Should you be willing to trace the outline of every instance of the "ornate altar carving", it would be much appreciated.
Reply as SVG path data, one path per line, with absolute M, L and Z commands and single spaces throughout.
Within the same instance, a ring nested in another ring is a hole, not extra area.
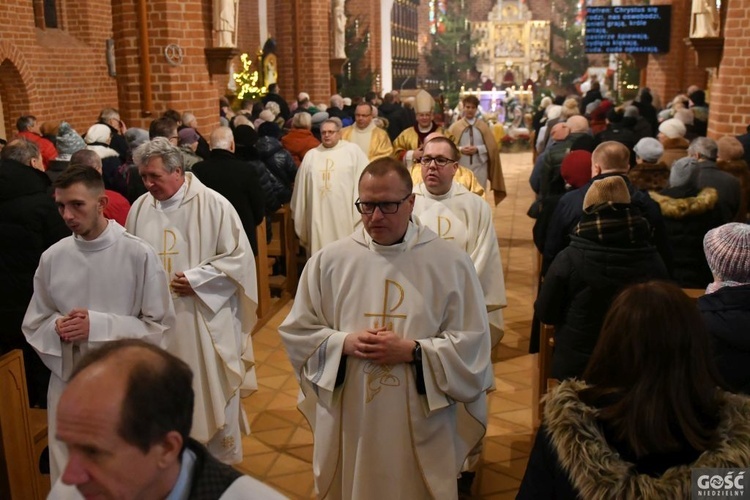
M 499 0 L 488 16 L 488 21 L 472 23 L 472 35 L 478 39 L 472 49 L 472 54 L 478 57 L 477 70 L 495 82 L 507 82 L 505 85 L 521 85 L 529 79 L 536 80 L 549 60 L 550 34 L 550 21 L 532 20 L 526 3 L 520 0 Z M 509 84 L 509 71 L 512 75 L 514 82 Z

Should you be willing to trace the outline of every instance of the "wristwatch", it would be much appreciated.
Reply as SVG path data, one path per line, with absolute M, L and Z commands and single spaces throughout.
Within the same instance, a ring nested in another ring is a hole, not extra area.
M 421 363 L 422 361 L 422 350 L 421 345 L 420 343 L 415 341 L 415 346 L 413 349 L 412 354 L 413 358 L 412 363 L 416 364 L 417 363 Z

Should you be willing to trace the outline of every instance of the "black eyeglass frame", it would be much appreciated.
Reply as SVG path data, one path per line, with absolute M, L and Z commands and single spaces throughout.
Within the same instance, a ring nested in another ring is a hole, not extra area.
M 370 215 L 374 213 L 376 209 L 380 209 L 381 213 L 385 215 L 389 215 L 397 213 L 401 204 L 405 202 L 413 193 L 409 193 L 402 199 L 398 201 L 368 202 L 363 202 L 358 198 L 354 203 L 357 210 L 360 214 Z M 366 211 L 363 207 L 366 206 L 372 206 L 372 211 Z M 383 207 L 388 206 L 388 211 Z
M 434 161 L 435 166 L 442 169 L 453 163 L 457 163 L 457 160 L 441 157 L 430 157 L 422 156 L 419 160 L 420 164 L 428 168 Z

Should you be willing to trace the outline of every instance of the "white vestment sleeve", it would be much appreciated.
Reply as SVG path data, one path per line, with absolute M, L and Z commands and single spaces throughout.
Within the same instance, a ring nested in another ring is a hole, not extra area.
M 236 284 L 224 273 L 209 264 L 184 271 L 185 276 L 198 297 L 213 313 L 217 313 L 236 292 L 237 288 Z
M 407 150 L 405 154 L 403 161 L 405 166 L 410 169 L 413 164 L 413 160 L 414 150 Z
M 29 344 L 35 349 L 46 366 L 58 377 L 62 378 L 62 349 L 61 340 L 55 329 L 55 323 L 58 318 L 66 315 L 69 311 L 58 311 L 48 292 L 48 285 L 44 277 L 43 268 L 45 264 L 44 258 L 42 258 L 34 276 L 34 292 L 23 321 L 22 330 Z

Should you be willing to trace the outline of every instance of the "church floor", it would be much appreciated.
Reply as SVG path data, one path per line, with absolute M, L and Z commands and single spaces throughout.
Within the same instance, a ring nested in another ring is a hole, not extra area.
M 527 354 L 534 296 L 534 270 L 536 255 L 532 239 L 532 221 L 525 214 L 534 196 L 527 182 L 532 162 L 531 153 L 501 154 L 508 196 L 493 213 L 502 256 L 509 307 L 504 310 L 505 335 L 497 352 L 499 359 L 494 365 L 496 390 L 489 395 L 489 418 L 482 463 L 474 481 L 474 499 L 514 499 L 525 469 L 533 437 L 532 403 L 536 357 Z M 314 494 L 311 462 L 313 443 L 311 432 L 303 416 L 296 408 L 298 385 L 277 330 L 290 309 L 291 303 L 285 306 L 262 328 L 253 336 L 259 390 L 243 401 L 252 429 L 252 435 L 243 438 L 244 460 L 237 468 L 277 489 L 292 498 L 312 498 Z

